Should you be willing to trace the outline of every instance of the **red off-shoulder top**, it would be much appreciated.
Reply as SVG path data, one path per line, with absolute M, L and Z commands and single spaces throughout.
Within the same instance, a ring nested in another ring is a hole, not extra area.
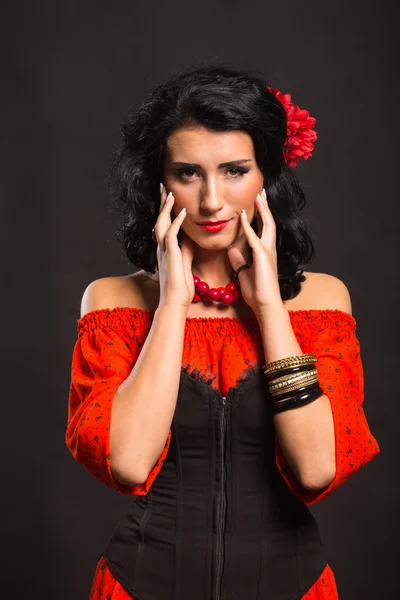
M 100 481 L 123 494 L 134 495 L 146 495 L 158 473 L 168 452 L 171 434 L 170 430 L 162 453 L 144 483 L 136 486 L 126 486 L 116 481 L 111 473 L 109 440 L 112 399 L 118 387 L 128 376 L 134 366 L 152 323 L 154 311 L 128 307 L 118 307 L 113 309 L 93 310 L 77 320 L 78 337 L 73 350 L 68 407 L 68 419 L 65 438 L 66 444 L 72 455 L 85 469 Z M 276 465 L 291 491 L 308 506 L 320 501 L 342 484 L 380 452 L 378 442 L 371 433 L 363 410 L 364 384 L 359 342 L 356 335 L 356 320 L 348 313 L 334 309 L 288 310 L 293 330 L 303 352 L 316 354 L 318 360 L 315 365 L 322 390 L 330 400 L 334 422 L 336 451 L 336 474 L 330 485 L 319 490 L 306 490 L 296 478 L 286 460 L 276 438 L 275 449 Z M 199 374 L 212 377 L 212 385 L 225 395 L 245 370 L 263 356 L 262 339 L 256 316 L 243 319 L 232 317 L 190 317 L 186 319 L 184 337 L 183 366 L 187 373 L 197 369 Z M 113 576 L 101 555 L 95 570 L 89 600 L 126 600 L 132 597 Z M 334 574 L 328 564 L 320 577 L 302 598 L 310 600 L 333 600 L 338 598 Z

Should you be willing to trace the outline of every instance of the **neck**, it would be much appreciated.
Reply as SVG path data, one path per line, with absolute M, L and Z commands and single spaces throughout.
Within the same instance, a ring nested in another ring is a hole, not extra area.
M 234 281 L 234 270 L 229 259 L 227 250 L 210 250 L 198 247 L 197 246 L 192 265 L 192 273 L 198 276 L 201 280 L 206 282 L 211 288 L 224 286 Z M 247 263 L 251 263 L 252 259 L 252 254 L 250 246 L 246 244 L 245 248 L 236 251 L 232 250 L 232 256 L 236 252 L 235 258 L 240 253 L 244 258 Z

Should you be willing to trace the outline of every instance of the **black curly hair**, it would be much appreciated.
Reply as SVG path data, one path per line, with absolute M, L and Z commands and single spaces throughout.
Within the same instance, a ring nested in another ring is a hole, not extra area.
M 240 71 L 223 64 L 212 63 L 182 70 L 160 82 L 141 104 L 136 112 L 129 114 L 121 127 L 122 139 L 115 150 L 108 176 L 108 184 L 112 210 L 116 210 L 120 217 L 115 233 L 117 241 L 121 243 L 128 261 L 138 268 L 153 274 L 157 271 L 157 246 L 151 234 L 159 213 L 160 199 L 159 182 L 163 181 L 164 141 L 177 128 L 196 125 L 215 131 L 243 130 L 252 137 L 257 165 L 263 175 L 268 204 L 275 220 L 279 284 L 282 300 L 294 298 L 299 293 L 305 277 L 302 273 L 315 254 L 314 245 L 300 212 L 304 208 L 306 200 L 293 169 L 287 166 L 283 152 L 287 131 L 286 111 L 275 95 L 266 88 L 269 83 L 263 75 Z M 256 226 L 253 218 L 252 227 Z

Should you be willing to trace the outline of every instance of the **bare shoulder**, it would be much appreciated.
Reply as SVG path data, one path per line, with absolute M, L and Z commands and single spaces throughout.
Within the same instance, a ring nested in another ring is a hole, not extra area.
M 349 291 L 344 282 L 335 276 L 327 273 L 304 272 L 306 279 L 302 284 L 302 290 L 298 297 L 298 302 L 296 297 L 293 302 L 297 309 L 315 309 L 319 310 L 328 309 L 337 309 L 352 314 L 352 308 L 350 295 Z
M 88 285 L 84 291 L 81 302 L 80 314 L 81 318 L 87 313 L 94 310 L 107 309 L 113 309 L 119 307 L 130 307 L 147 309 L 152 308 L 151 296 L 152 292 L 151 280 L 143 275 L 142 270 L 126 276 L 112 276 L 100 278 L 93 281 Z

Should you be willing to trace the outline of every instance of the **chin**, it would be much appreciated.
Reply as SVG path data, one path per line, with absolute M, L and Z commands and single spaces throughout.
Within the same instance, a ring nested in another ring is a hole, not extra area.
M 235 240 L 229 241 L 231 240 L 224 241 L 220 240 L 219 242 L 214 241 L 207 244 L 204 244 L 206 243 L 195 240 L 194 241 L 197 246 L 203 249 L 208 250 L 216 250 L 220 251 L 225 249 L 229 247 L 233 242 Z

